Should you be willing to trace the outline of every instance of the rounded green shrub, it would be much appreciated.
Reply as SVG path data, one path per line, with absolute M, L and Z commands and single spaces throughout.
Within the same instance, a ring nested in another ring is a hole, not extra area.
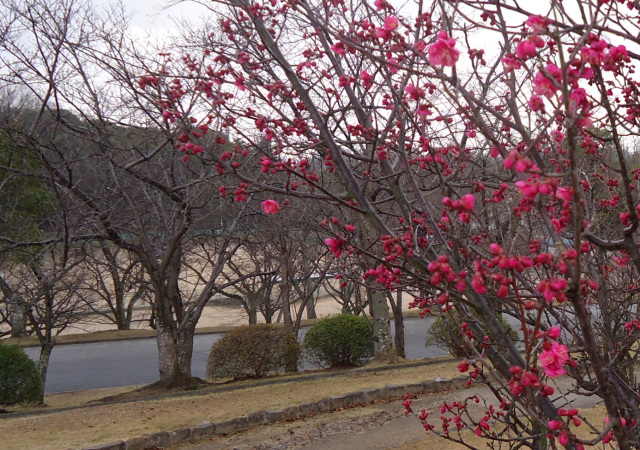
M 374 355 L 374 344 L 371 327 L 364 317 L 343 314 L 325 318 L 319 321 L 310 328 L 304 338 L 304 350 L 309 359 L 319 365 L 332 367 L 341 366 L 350 366 L 363 364 Z
M 446 315 L 436 319 L 427 333 L 426 346 L 435 345 L 448 351 L 453 357 L 461 357 L 468 356 L 467 344 L 460 331 L 456 327 L 456 323 L 451 316 Z M 503 328 L 507 333 L 511 340 L 518 341 L 518 334 L 504 318 L 500 315 L 500 322 Z M 476 348 L 480 351 L 482 351 L 480 343 L 476 343 Z M 457 322 L 461 322 L 457 316 Z
M 212 346 L 208 360 L 207 369 L 207 376 L 211 378 L 233 378 L 234 380 L 246 378 L 260 378 L 272 373 L 284 370 L 289 371 L 296 371 L 301 352 L 300 344 L 295 334 L 282 328 L 269 324 L 256 324 L 236 328 L 226 334 Z
M 35 364 L 25 353 L 21 348 L 16 345 L 7 345 L 0 343 L 0 407 L 17 404 L 39 402 L 42 397 L 43 388 L 42 381 Z

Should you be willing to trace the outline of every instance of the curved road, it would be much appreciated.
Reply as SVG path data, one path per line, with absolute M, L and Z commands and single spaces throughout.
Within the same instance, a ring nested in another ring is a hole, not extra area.
M 149 384 L 158 380 L 157 346 L 154 338 L 81 344 L 59 345 L 53 348 L 44 392 L 48 394 L 69 391 L 131 385 Z M 435 346 L 425 347 L 426 332 L 435 319 L 430 316 L 424 319 L 414 318 L 405 320 L 405 336 L 407 359 L 418 359 L 446 355 L 447 352 Z M 192 369 L 193 375 L 205 379 L 207 357 L 212 344 L 220 338 L 220 333 L 195 336 Z M 24 349 L 32 359 L 37 359 L 39 348 L 34 347 Z M 307 369 L 312 367 L 309 363 L 305 363 L 302 368 Z

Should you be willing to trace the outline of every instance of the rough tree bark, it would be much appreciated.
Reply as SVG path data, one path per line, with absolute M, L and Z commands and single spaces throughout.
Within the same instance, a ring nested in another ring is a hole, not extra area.
M 279 244 L 280 256 L 279 274 L 280 280 L 280 298 L 281 312 L 285 328 L 288 330 L 293 330 L 294 326 L 290 308 L 290 289 L 289 260 L 291 256 L 291 245 L 287 243 L 285 237 L 281 235 Z
M 392 308 L 394 323 L 395 334 L 394 338 L 394 342 L 397 356 L 401 358 L 406 358 L 405 345 L 404 317 L 402 307 L 402 291 L 398 290 L 396 294 L 396 300 L 393 299 L 393 294 L 389 291 L 387 291 L 387 296 Z
M 0 288 L 7 304 L 7 310 L 9 318 L 9 324 L 11 328 L 11 337 L 17 338 L 26 336 L 27 332 L 27 306 L 23 296 L 15 292 L 2 276 L 0 276 Z
M 398 359 L 393 347 L 393 341 L 390 326 L 390 321 L 389 308 L 386 295 L 384 291 L 375 288 L 367 287 L 373 324 L 373 334 L 375 355 L 375 359 L 379 361 L 389 362 Z

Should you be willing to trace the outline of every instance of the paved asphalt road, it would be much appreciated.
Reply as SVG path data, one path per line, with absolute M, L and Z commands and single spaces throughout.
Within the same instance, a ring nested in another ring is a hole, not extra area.
M 52 393 L 119 386 L 147 384 L 158 381 L 157 349 L 155 339 L 135 339 L 130 340 L 56 346 L 52 353 L 45 388 L 46 393 Z M 426 331 L 435 319 L 431 318 L 413 318 L 405 321 L 405 335 L 407 358 L 417 359 L 446 355 L 445 351 L 433 346 L 425 348 Z M 206 362 L 211 345 L 220 338 L 220 333 L 195 336 L 192 370 L 194 376 L 205 378 Z M 39 348 L 24 349 L 32 359 L 37 359 Z M 302 369 L 313 367 L 307 363 Z

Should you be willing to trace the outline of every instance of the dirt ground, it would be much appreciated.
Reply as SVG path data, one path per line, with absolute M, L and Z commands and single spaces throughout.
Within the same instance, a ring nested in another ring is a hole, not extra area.
M 443 377 L 450 378 L 459 374 L 456 362 L 437 362 L 417 367 L 399 366 L 386 370 L 384 366 L 355 371 L 341 372 L 332 377 L 300 380 L 293 376 L 286 383 L 257 386 L 252 380 L 225 386 L 239 388 L 228 391 L 193 392 L 166 398 L 152 398 L 136 402 L 102 404 L 96 399 L 128 392 L 127 387 L 51 395 L 46 398 L 49 405 L 44 414 L 21 417 L 0 416 L 0 448 L 8 450 L 29 449 L 77 449 L 160 431 L 165 431 L 194 426 L 204 421 L 218 422 L 245 415 L 255 411 L 279 409 L 322 398 L 390 384 L 401 384 Z M 464 447 L 426 433 L 415 416 L 405 416 L 402 401 L 396 400 L 314 415 L 300 420 L 258 427 L 242 433 L 178 446 L 173 450 L 242 450 L 287 449 L 330 450 L 379 449 L 413 450 L 433 448 L 452 450 Z M 443 401 L 459 400 L 477 394 L 490 398 L 489 388 L 480 385 L 467 389 L 423 395 L 413 401 L 414 410 L 426 409 L 438 416 Z M 597 426 L 603 423 L 605 415 L 604 407 L 597 406 L 597 397 L 585 397 L 573 401 L 585 424 L 589 421 Z M 465 440 L 474 448 L 485 448 L 485 442 L 470 431 L 462 431 Z M 586 425 L 577 430 L 580 437 L 594 438 Z M 83 406 L 69 411 L 46 411 L 62 406 Z M 571 380 L 557 379 L 559 389 Z M 483 409 L 474 412 L 483 415 Z
M 458 450 L 466 447 L 459 443 L 446 440 L 430 432 L 426 432 L 416 417 L 412 415 L 405 416 L 401 400 L 382 402 L 362 407 L 341 410 L 317 415 L 293 422 L 280 423 L 259 427 L 246 432 L 226 437 L 216 437 L 200 442 L 173 447 L 172 450 L 291 450 L 303 448 L 307 450 L 381 450 L 385 449 L 404 450 L 422 450 L 427 449 L 450 450 Z M 413 401 L 414 411 L 419 411 L 423 408 L 439 417 L 439 411 L 443 401 L 461 400 L 477 392 L 487 398 L 493 398 L 485 386 L 477 386 L 473 388 L 418 396 Z M 464 429 L 459 434 L 451 433 L 454 438 L 462 437 L 467 444 L 476 449 L 488 448 L 486 440 L 476 436 L 472 430 Z M 580 408 L 581 417 L 595 424 L 602 424 L 605 413 L 604 407 Z M 592 439 L 596 436 L 584 425 L 575 430 L 581 438 Z M 473 417 L 481 417 L 484 413 L 483 407 L 479 405 L 469 409 Z M 434 419 L 431 423 L 438 425 L 439 419 Z M 504 448 L 509 448 L 507 443 Z
M 131 403 L 101 404 L 83 408 L 24 417 L 0 417 L 1 448 L 5 450 L 32 449 L 57 449 L 80 448 L 161 431 L 195 426 L 205 420 L 216 422 L 242 416 L 255 411 L 276 409 L 368 388 L 382 387 L 388 384 L 400 384 L 457 375 L 456 363 L 439 363 L 417 367 L 399 367 L 392 370 L 376 370 L 372 372 L 351 372 L 335 377 L 261 386 L 254 386 L 232 391 L 201 394 L 160 399 L 153 399 Z M 98 396 L 118 393 L 105 390 L 91 392 L 51 395 L 45 400 L 52 405 L 71 405 L 93 400 Z

